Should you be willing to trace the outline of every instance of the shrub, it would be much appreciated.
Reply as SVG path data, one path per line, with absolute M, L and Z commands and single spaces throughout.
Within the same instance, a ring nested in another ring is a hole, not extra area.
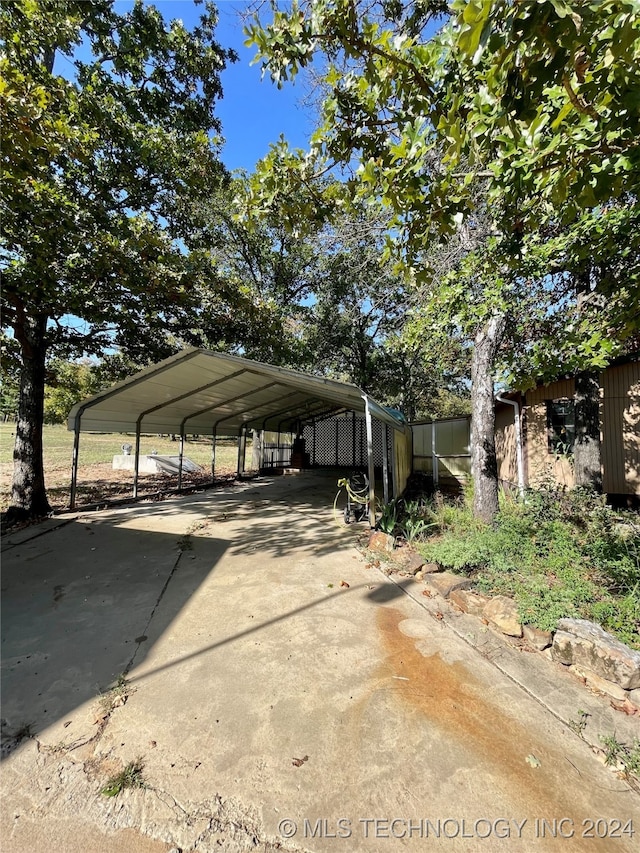
M 547 630 L 553 629 L 560 617 L 580 617 L 594 620 L 629 645 L 640 649 L 640 529 L 637 514 L 617 513 L 606 506 L 603 498 L 581 489 L 565 492 L 548 489 L 528 490 L 524 503 L 505 496 L 493 525 L 480 524 L 471 517 L 468 501 L 438 505 L 436 498 L 431 510 L 440 532 L 419 548 L 426 558 L 473 577 L 477 587 L 482 591 L 510 595 L 517 601 L 522 621 Z

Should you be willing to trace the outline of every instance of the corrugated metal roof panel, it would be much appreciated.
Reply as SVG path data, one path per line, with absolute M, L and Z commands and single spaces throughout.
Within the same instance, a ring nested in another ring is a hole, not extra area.
M 68 429 L 74 430 L 78 418 L 80 431 L 107 431 L 135 432 L 138 421 L 142 432 L 207 433 L 216 427 L 218 434 L 239 432 L 242 426 L 261 429 L 292 426 L 298 420 L 305 422 L 334 409 L 364 412 L 366 395 L 356 386 L 231 355 L 194 348 L 185 350 L 75 405 L 68 418 Z M 385 408 L 368 397 L 369 407 L 374 417 L 394 428 L 404 430 L 407 424 L 399 412 Z

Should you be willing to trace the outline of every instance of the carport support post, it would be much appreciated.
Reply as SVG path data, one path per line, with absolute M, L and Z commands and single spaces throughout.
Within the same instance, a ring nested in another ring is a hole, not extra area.
M 369 481 L 369 521 L 371 529 L 375 528 L 376 522 L 375 497 L 375 471 L 373 453 L 373 442 L 372 419 L 367 395 L 363 395 L 365 404 L 365 418 L 367 442 L 368 477 Z
M 237 473 L 237 477 L 240 479 L 244 470 L 244 456 L 246 448 L 246 440 L 245 425 L 243 424 L 240 428 L 238 436 L 238 450 Z
M 137 498 L 138 494 L 139 459 L 140 445 L 141 417 L 139 417 L 136 422 L 135 450 L 134 471 L 133 498 Z
M 77 485 L 77 481 L 79 454 L 80 426 L 81 416 L 80 412 L 75 416 L 74 431 L 74 438 L 72 462 L 72 471 L 70 491 L 70 508 L 72 511 L 75 507 L 75 502 Z
M 214 426 L 212 430 L 212 448 L 211 467 L 212 481 L 215 477 L 215 472 L 216 450 L 216 427 Z
M 386 422 L 383 426 L 383 496 L 384 502 L 386 505 L 389 501 L 388 467 L 388 428 Z
M 244 474 L 246 469 L 246 452 L 247 440 L 248 428 L 245 423 L 242 427 L 242 432 L 243 436 L 242 443 L 241 471 L 242 474 Z
M 184 443 L 185 437 L 184 430 L 184 426 L 181 427 L 180 440 L 179 460 L 178 479 L 178 489 L 180 490 L 182 487 L 183 461 L 184 453 Z

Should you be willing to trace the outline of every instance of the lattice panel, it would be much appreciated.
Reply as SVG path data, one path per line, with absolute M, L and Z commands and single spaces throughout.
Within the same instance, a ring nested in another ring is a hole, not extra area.
M 338 466 L 347 466 L 352 467 L 354 459 L 353 448 L 353 420 L 351 414 L 346 418 L 342 417 L 336 418 L 337 438 L 337 453 L 336 462 Z
M 321 466 L 346 467 L 354 469 L 367 467 L 366 425 L 363 417 L 342 416 L 318 422 L 315 427 L 315 441 L 313 425 L 306 425 L 303 432 L 307 451 L 310 455 L 312 464 Z M 382 445 L 384 430 L 383 425 L 374 419 L 372 425 L 374 466 L 383 467 L 383 450 Z M 392 431 L 390 427 L 387 432 L 389 466 L 392 464 Z
M 307 450 L 311 455 L 312 464 L 323 466 L 336 466 L 336 419 L 330 419 L 316 423 L 315 434 L 315 446 L 314 448 L 313 429 L 311 426 L 305 428 L 304 434 Z

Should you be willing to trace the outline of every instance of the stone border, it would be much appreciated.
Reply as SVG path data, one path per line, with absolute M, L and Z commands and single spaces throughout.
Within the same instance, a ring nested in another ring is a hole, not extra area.
M 587 620 L 567 618 L 560 619 L 553 633 L 520 622 L 516 601 L 504 595 L 489 596 L 473 589 L 473 582 L 469 578 L 444 570 L 440 564 L 427 561 L 409 545 L 396 550 L 393 538 L 377 530 L 369 537 L 367 549 L 380 554 L 394 566 L 386 572 L 424 582 L 459 611 L 480 618 L 482 622 L 514 641 L 520 646 L 524 645 L 533 651 L 544 652 L 553 660 L 563 665 L 591 690 L 607 696 L 614 701 L 613 707 L 630 715 L 640 715 L 640 652 L 630 648 L 608 633 L 600 626 Z

